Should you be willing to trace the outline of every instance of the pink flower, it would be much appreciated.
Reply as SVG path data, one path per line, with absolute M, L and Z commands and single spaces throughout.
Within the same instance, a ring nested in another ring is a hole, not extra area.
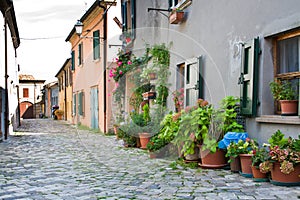
M 117 66 L 121 66 L 122 64 L 122 62 L 120 60 L 117 64 L 119 65 Z
M 108 94 L 109 98 L 111 95 L 112 94 Z
M 126 63 L 129 65 L 133 64 L 132 63 L 130 60 Z
M 116 89 L 119 85 L 119 83 L 117 81 L 115 84 Z
M 119 73 L 121 76 L 123 74 L 122 70 L 120 70 Z

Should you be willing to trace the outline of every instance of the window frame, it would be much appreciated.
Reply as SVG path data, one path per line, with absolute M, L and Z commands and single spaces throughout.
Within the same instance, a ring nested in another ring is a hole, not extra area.
M 273 41 L 273 47 L 274 47 L 273 51 L 274 57 L 273 55 L 274 69 L 274 79 L 284 79 L 282 80 L 289 79 L 300 78 L 300 70 L 297 72 L 282 73 L 278 73 L 279 65 L 278 61 L 279 59 L 278 46 L 278 42 L 281 41 L 295 37 L 300 37 L 300 30 L 298 30 L 294 32 L 288 33 L 275 37 Z M 299 52 L 300 50 L 300 45 L 299 47 Z M 300 57 L 299 58 L 300 60 Z
M 23 98 L 29 98 L 29 88 L 23 88 Z M 28 93 L 27 94 L 27 95 L 24 94 Z
M 100 59 L 100 30 L 95 30 L 97 31 L 93 31 L 93 59 L 96 60 Z

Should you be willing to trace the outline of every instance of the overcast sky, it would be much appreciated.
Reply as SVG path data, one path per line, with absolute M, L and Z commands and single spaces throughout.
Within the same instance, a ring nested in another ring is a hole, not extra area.
M 77 20 L 80 19 L 87 9 L 93 4 L 95 0 L 53 0 L 49 1 L 39 0 L 13 0 L 21 43 L 19 48 L 17 50 L 17 58 L 21 69 L 21 73 L 32 74 L 37 79 L 42 79 L 47 80 L 47 82 L 55 80 L 55 75 L 62 66 L 66 59 L 70 57 L 70 43 L 64 42 Z

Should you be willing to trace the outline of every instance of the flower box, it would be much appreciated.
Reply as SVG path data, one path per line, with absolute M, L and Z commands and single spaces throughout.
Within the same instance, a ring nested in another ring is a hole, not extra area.
M 169 20 L 170 24 L 177 24 L 183 20 L 184 18 L 184 12 L 182 11 L 175 11 L 171 12 L 171 13 L 169 17 Z

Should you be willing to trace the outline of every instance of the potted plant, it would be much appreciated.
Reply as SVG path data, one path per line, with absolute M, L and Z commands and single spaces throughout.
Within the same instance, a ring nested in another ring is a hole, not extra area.
M 150 154 L 150 158 L 159 158 L 163 157 L 165 152 L 163 148 L 164 147 L 168 144 L 168 140 L 167 142 L 162 136 L 161 138 L 161 134 L 160 133 L 156 135 L 152 137 L 151 137 L 150 141 L 147 143 L 146 147 Z
M 224 137 L 224 133 L 231 132 L 243 132 L 243 126 L 237 123 L 237 111 L 239 99 L 235 97 L 231 96 L 227 96 L 221 100 L 220 104 L 220 108 L 217 110 L 213 110 L 211 116 L 211 120 L 208 133 L 203 135 L 203 140 L 202 149 L 207 151 L 205 152 L 206 156 L 202 155 L 202 166 L 210 166 L 216 168 L 223 167 L 227 165 L 226 152 L 225 153 L 226 147 L 219 144 Z M 203 154 L 203 150 L 199 152 Z
M 63 114 L 64 116 L 64 111 L 59 109 L 54 112 L 54 113 L 56 116 L 58 120 L 62 120 Z
M 239 155 L 240 153 L 241 155 L 242 151 L 239 147 L 239 143 L 231 142 L 227 147 L 227 151 L 225 156 L 230 158 L 229 159 L 228 161 L 230 164 L 230 168 L 232 172 L 239 172 L 241 171 L 241 167 Z
M 259 182 L 268 181 L 268 173 L 270 172 L 272 163 L 270 161 L 270 155 L 268 150 L 264 147 L 261 147 L 254 151 L 253 152 L 253 156 L 251 157 L 252 163 L 252 169 L 253 179 L 255 182 Z
M 211 114 L 213 109 L 211 105 L 209 105 L 207 101 L 204 101 L 199 105 L 192 107 L 186 107 L 185 110 L 181 111 L 181 115 L 179 124 L 179 128 L 177 136 L 175 139 L 177 145 L 180 147 L 182 146 L 182 153 L 184 154 L 184 158 L 188 161 L 199 161 L 199 147 L 203 142 L 203 135 L 207 134 L 209 127 L 211 118 Z
M 246 138 L 244 142 L 244 140 L 240 140 L 234 145 L 228 147 L 227 150 L 230 151 L 232 147 L 236 149 L 236 153 L 239 153 L 239 155 L 241 166 L 241 170 L 240 174 L 245 177 L 251 178 L 252 176 L 252 171 L 251 167 L 252 163 L 251 158 L 253 155 L 253 151 L 256 151 L 258 147 L 258 143 L 254 140 L 249 138 Z
M 287 116 L 292 115 L 297 115 L 298 107 L 298 102 L 297 98 L 296 91 L 297 90 L 293 89 L 292 85 L 289 81 L 285 80 L 286 81 L 281 81 L 271 82 L 270 84 L 270 88 L 272 93 L 275 100 L 279 101 L 281 109 L 281 115 Z
M 300 135 L 297 140 L 291 137 L 285 138 L 285 135 L 279 130 L 274 133 L 268 141 L 270 145 L 270 152 L 271 160 L 274 162 L 271 171 L 271 183 L 275 185 L 280 185 L 289 186 L 300 185 L 300 176 L 299 178 L 300 172 Z

